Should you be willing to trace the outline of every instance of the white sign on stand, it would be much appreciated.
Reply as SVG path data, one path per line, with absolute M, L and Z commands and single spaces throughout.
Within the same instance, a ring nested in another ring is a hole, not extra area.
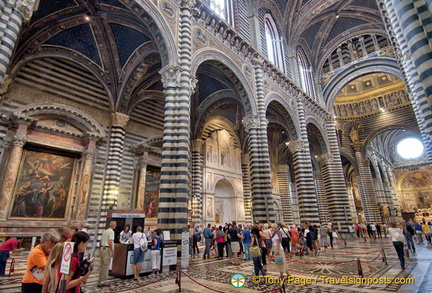
M 70 271 L 70 267 L 72 255 L 74 248 L 75 243 L 73 242 L 65 242 L 64 244 L 62 258 L 60 269 L 60 273 L 65 275 L 69 275 Z
M 163 266 L 175 265 L 177 262 L 177 246 L 173 247 L 167 247 L 163 249 Z

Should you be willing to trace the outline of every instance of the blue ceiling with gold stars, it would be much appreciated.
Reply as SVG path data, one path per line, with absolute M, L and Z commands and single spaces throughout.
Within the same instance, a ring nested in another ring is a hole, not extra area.
M 273 0 L 277 5 L 278 6 L 280 11 L 282 15 L 284 15 L 287 3 L 288 3 L 288 0 Z
M 50 0 L 48 1 L 40 1 L 40 3 L 37 11 L 34 12 L 32 18 L 32 23 L 37 21 L 38 20 L 55 12 L 63 9 L 75 6 L 77 6 L 77 3 L 73 0 Z
M 358 19 L 342 17 L 338 19 L 338 20 L 335 24 L 332 30 L 327 39 L 327 42 L 331 41 L 334 38 L 340 34 L 344 32 L 345 32 L 351 28 L 364 24 L 368 24 L 366 23 L 368 22 Z
M 141 45 L 152 40 L 142 33 L 137 31 L 133 29 L 122 25 L 111 23 L 110 25 L 114 35 L 119 54 L 121 65 L 124 66 L 124 65 L 135 50 L 137 48 Z
M 94 37 L 89 24 L 83 24 L 65 30 L 51 38 L 51 39 L 45 43 L 47 44 L 64 47 L 72 49 L 77 51 L 83 54 L 96 63 L 101 65 L 101 60 L 100 60 L 96 44 L 94 40 Z

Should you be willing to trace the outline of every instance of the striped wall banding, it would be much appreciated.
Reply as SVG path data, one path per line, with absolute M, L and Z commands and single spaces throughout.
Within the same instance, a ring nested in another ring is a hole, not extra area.
M 168 65 L 161 70 L 162 79 L 165 89 L 165 104 L 161 175 L 159 205 L 158 220 L 158 227 L 165 231 L 169 231 L 171 235 L 171 239 L 176 241 L 181 245 L 181 237 L 182 229 L 187 227 L 188 217 L 189 183 L 190 133 L 190 98 L 192 86 L 191 81 L 191 44 L 192 40 L 191 33 L 191 11 L 195 5 L 195 1 L 181 1 L 180 21 L 179 32 L 179 67 L 175 67 Z
M 202 168 L 203 164 L 203 157 L 201 153 L 201 149 L 203 142 L 200 138 L 191 142 L 192 146 L 192 186 L 191 195 L 192 221 L 199 227 L 203 227 L 203 199 L 202 194 L 203 176 L 203 172 Z
M 375 188 L 377 199 L 379 206 L 390 204 L 387 201 L 383 183 L 383 179 L 382 179 L 380 170 L 378 166 L 377 157 L 375 154 L 372 154 L 371 162 L 376 175 L 375 182 Z
M 292 209 L 291 201 L 290 188 L 289 184 L 290 180 L 289 175 L 289 170 L 287 165 L 279 165 L 278 168 L 277 177 L 279 188 L 281 200 L 282 214 L 284 223 L 290 225 L 294 224 Z
M 249 173 L 250 175 L 249 162 L 249 157 L 246 155 L 242 155 L 242 171 L 243 177 L 242 175 L 243 187 L 244 202 L 245 218 L 245 222 L 248 223 L 252 223 L 252 202 L 251 189 L 250 180 Z
M 11 59 L 12 54 L 16 45 L 19 34 L 22 26 L 23 18 L 22 14 L 15 8 L 15 4 L 7 3 L 5 6 L 3 1 L 2 5 L 2 13 L 0 21 L 0 41 L 1 39 L 0 48 L 0 85 L 2 85 Z
M 325 124 L 329 143 L 329 154 L 323 155 L 324 162 L 322 170 L 322 174 L 324 181 L 328 206 L 328 210 L 332 217 L 333 221 L 341 223 L 341 228 L 346 230 L 352 221 L 352 216 L 349 207 L 349 201 L 346 184 L 344 177 L 338 142 L 335 125 L 333 120 L 327 120 Z

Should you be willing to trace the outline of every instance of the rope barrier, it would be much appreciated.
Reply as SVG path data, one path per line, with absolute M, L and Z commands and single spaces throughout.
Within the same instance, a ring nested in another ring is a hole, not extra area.
M 220 293 L 225 293 L 224 291 L 220 291 L 215 289 L 213 289 L 205 285 L 201 284 L 185 273 L 186 272 L 181 271 L 180 272 L 192 281 L 201 286 L 209 290 Z
M 147 286 L 151 284 L 153 284 L 163 280 L 177 273 L 177 271 L 175 271 L 162 278 L 145 284 L 135 287 L 122 290 L 114 291 L 110 291 L 111 293 L 124 292 Z

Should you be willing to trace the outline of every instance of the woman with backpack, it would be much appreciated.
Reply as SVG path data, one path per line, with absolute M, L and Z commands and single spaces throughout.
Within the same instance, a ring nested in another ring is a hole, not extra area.
M 138 226 L 136 231 L 137 232 L 132 235 L 131 240 L 134 246 L 133 259 L 134 280 L 139 280 L 141 270 L 143 261 L 144 261 L 144 256 L 147 245 L 147 239 L 146 235 L 142 232 L 142 227 Z

